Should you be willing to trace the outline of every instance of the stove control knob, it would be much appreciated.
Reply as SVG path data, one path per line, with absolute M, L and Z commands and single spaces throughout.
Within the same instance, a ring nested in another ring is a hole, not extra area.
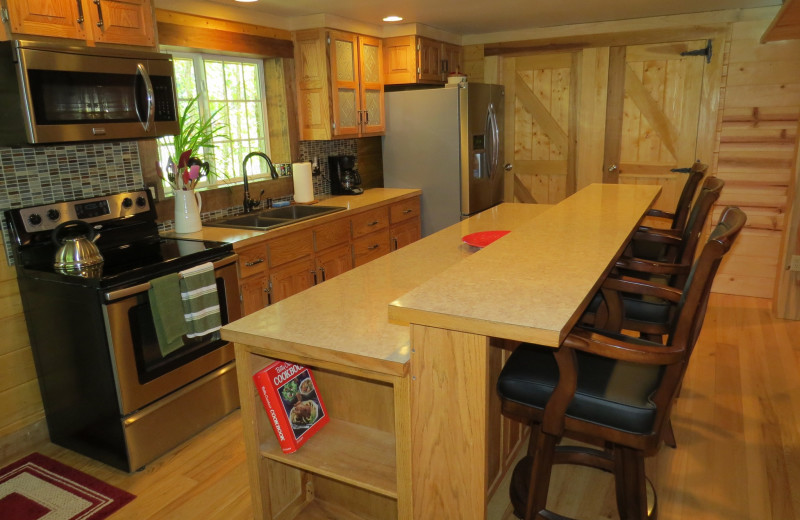
M 33 213 L 35 214 L 31 214 L 28 218 L 29 223 L 33 225 L 39 225 L 42 221 L 41 215 Z
M 59 219 L 60 217 L 60 213 L 58 210 L 54 209 L 49 209 L 47 212 L 47 216 L 51 221 L 55 221 Z
M 130 208 L 133 204 L 133 202 L 131 198 L 127 197 L 125 197 L 122 202 L 122 206 L 125 208 Z
M 138 196 L 136 200 L 136 205 L 139 207 L 145 207 L 147 202 L 145 197 L 141 196 Z

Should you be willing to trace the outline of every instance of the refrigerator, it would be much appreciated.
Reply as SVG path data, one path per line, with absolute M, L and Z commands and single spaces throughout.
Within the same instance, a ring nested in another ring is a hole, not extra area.
M 422 235 L 427 236 L 502 202 L 504 177 L 503 143 L 504 113 L 504 88 L 500 85 L 465 83 L 460 85 L 429 89 L 389 92 L 385 94 L 386 129 L 383 141 L 383 164 L 384 186 L 394 188 L 420 188 L 422 192 L 421 205 Z

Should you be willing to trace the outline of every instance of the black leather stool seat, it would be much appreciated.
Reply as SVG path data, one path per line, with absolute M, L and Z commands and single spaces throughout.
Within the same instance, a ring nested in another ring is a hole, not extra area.
M 649 398 L 660 382 L 662 369 L 658 366 L 633 364 L 577 351 L 578 369 L 578 381 L 575 395 L 566 412 L 567 416 L 607 426 L 628 432 L 645 434 L 651 432 L 657 408 Z M 497 389 L 501 398 L 539 409 L 544 409 L 558 381 L 558 368 L 551 348 L 530 344 L 522 344 L 515 350 L 507 361 L 498 379 Z M 627 341 L 652 346 L 661 346 L 657 343 L 625 337 Z

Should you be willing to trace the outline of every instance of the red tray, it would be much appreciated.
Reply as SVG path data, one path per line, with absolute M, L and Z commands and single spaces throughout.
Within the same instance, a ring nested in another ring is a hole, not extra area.
M 488 231 L 472 233 L 462 237 L 462 241 L 469 245 L 480 248 L 484 247 L 511 232 L 507 230 L 499 230 L 497 231 Z

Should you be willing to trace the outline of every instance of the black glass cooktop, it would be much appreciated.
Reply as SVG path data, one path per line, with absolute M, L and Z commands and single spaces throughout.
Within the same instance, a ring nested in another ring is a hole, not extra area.
M 107 286 L 111 285 L 140 283 L 165 274 L 182 270 L 208 261 L 212 261 L 231 254 L 233 248 L 231 244 L 221 242 L 157 237 L 153 237 L 141 241 L 109 248 L 100 248 L 104 261 L 101 266 L 79 272 L 65 272 L 55 269 L 51 263 L 42 263 L 38 265 L 29 265 L 24 269 L 29 276 L 40 276 L 58 278 L 67 283 Z

